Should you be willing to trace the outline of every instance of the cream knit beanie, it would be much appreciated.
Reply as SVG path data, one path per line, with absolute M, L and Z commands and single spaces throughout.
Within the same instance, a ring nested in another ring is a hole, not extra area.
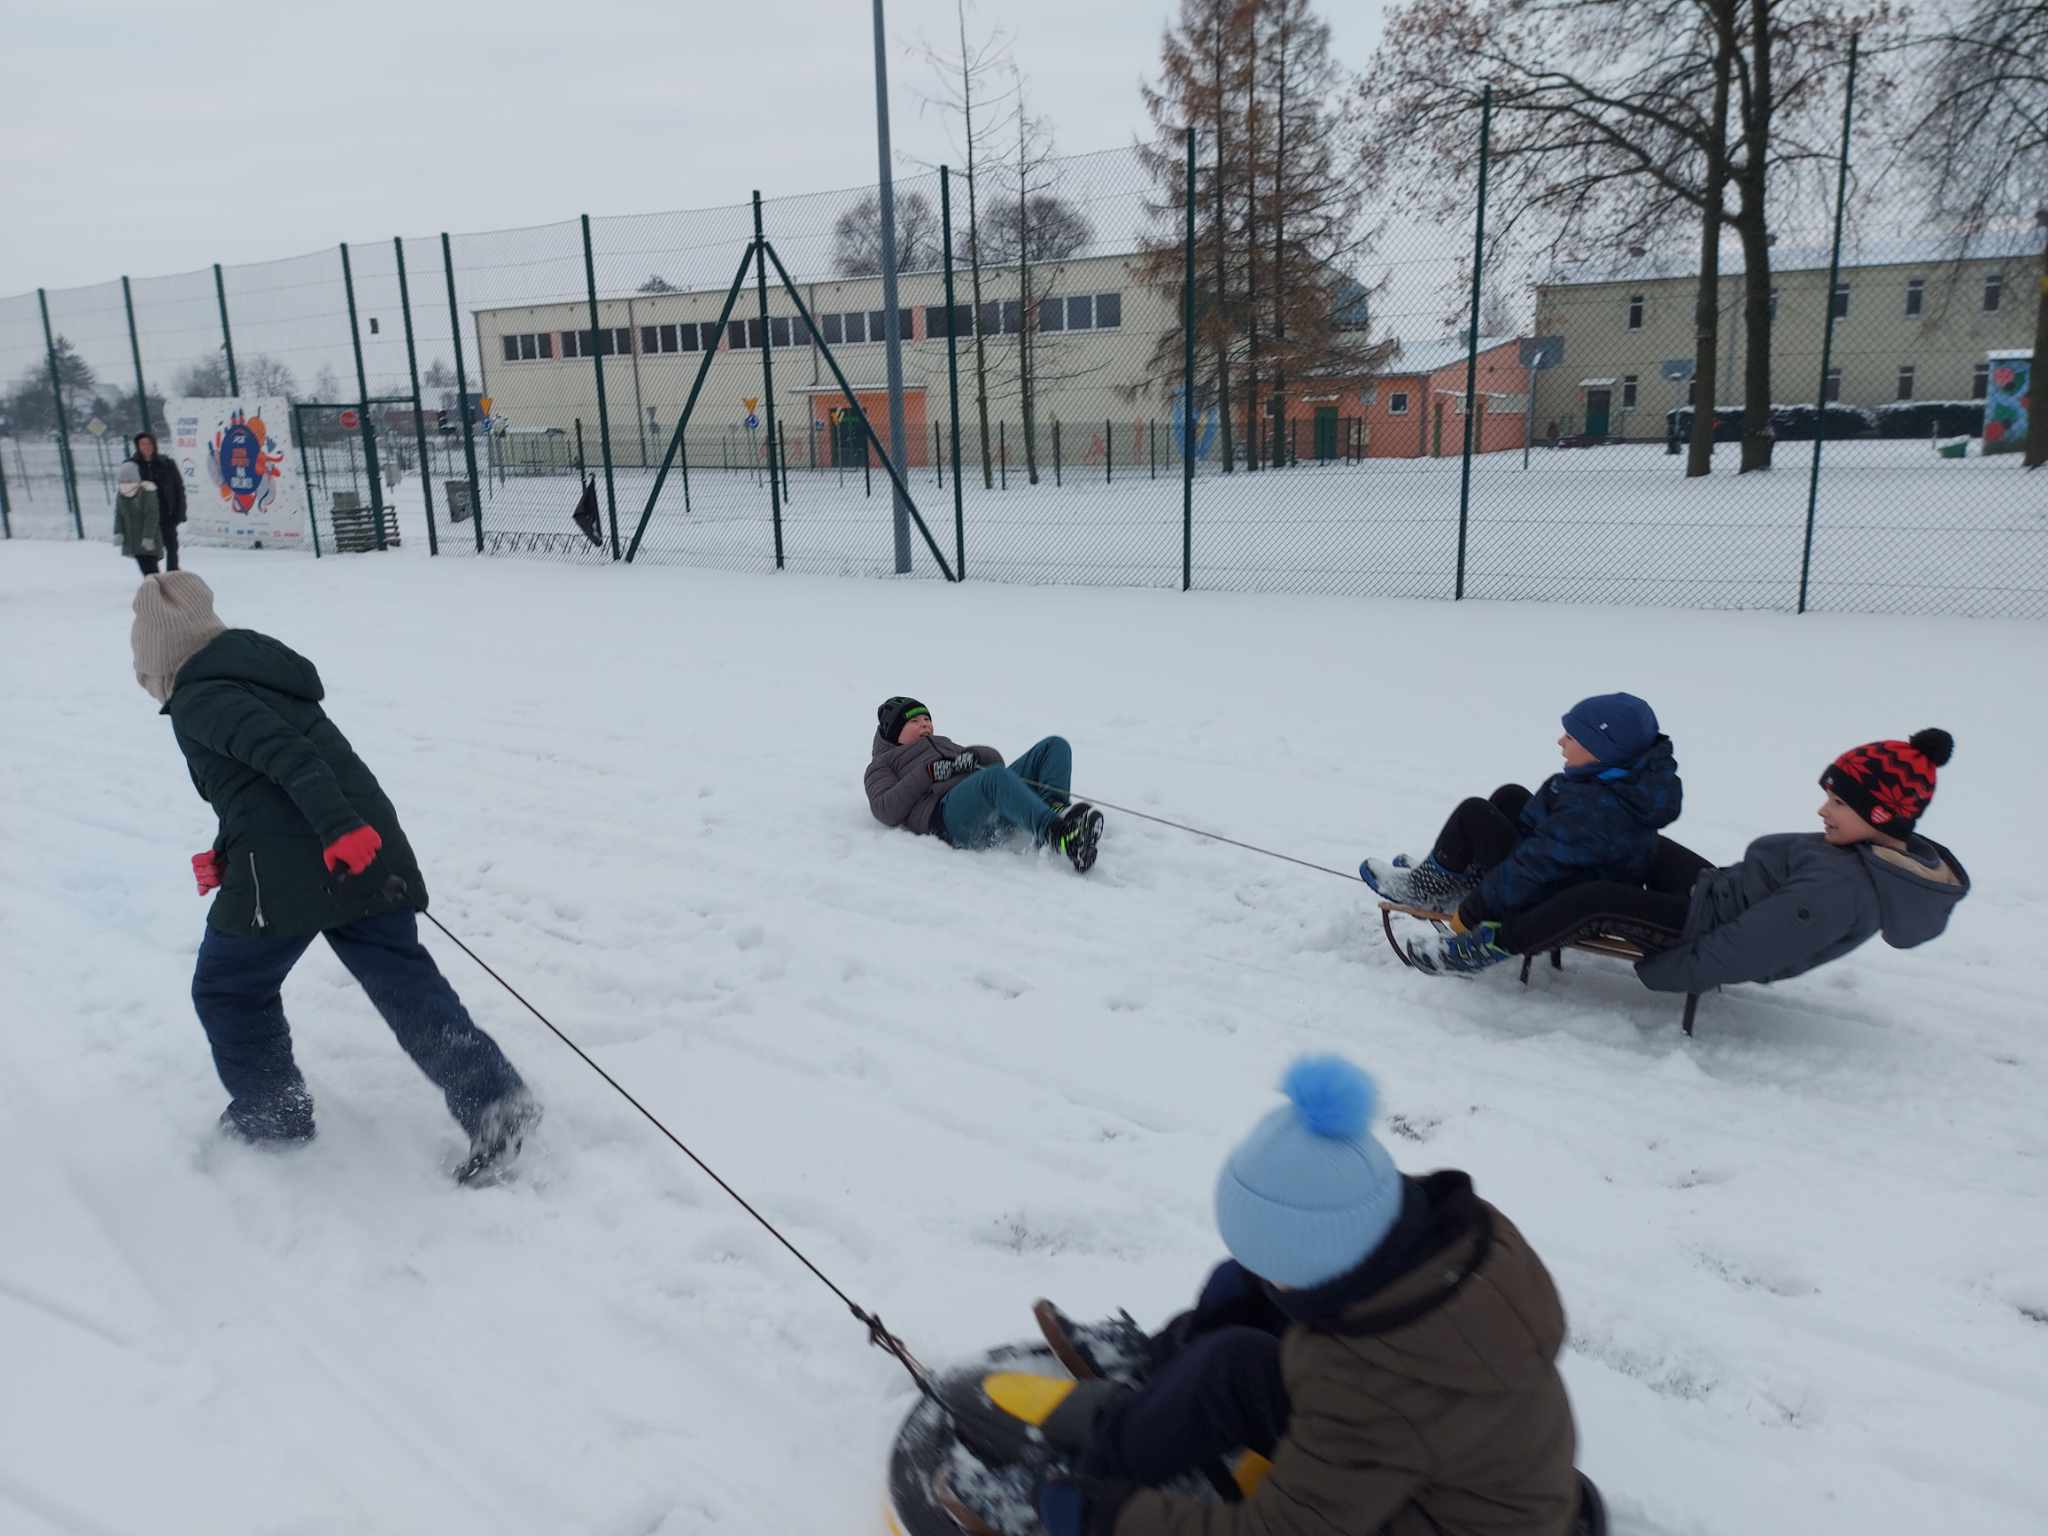
M 133 602 L 134 621 L 131 636 L 137 682 L 160 703 L 168 702 L 179 670 L 205 645 L 225 630 L 215 615 L 211 590 L 199 576 L 185 570 L 145 577 Z

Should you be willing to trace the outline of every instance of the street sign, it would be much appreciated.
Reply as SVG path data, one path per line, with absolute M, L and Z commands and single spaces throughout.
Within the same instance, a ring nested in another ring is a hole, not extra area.
M 758 405 L 758 397 L 743 397 L 743 403 L 748 414 L 751 416 L 755 413 Z
M 1684 383 L 1690 381 L 1695 375 L 1695 359 L 1688 357 L 1663 360 L 1660 364 L 1660 376 L 1669 383 Z
M 1524 337 L 1519 342 L 1520 363 L 1523 368 L 1535 371 L 1547 370 L 1561 365 L 1564 359 L 1564 337 L 1560 335 Z
M 104 435 L 108 429 L 107 423 L 98 416 L 93 416 L 86 424 L 86 431 L 97 438 Z
M 758 416 L 750 412 L 745 419 L 745 425 L 748 430 L 757 430 L 760 424 Z
M 340 428 L 345 431 L 354 431 L 360 426 L 360 420 L 358 412 L 353 409 L 345 409 L 340 412 L 338 420 Z
M 477 409 L 479 416 L 488 417 L 492 414 L 491 408 L 494 398 L 486 395 L 478 398 Z

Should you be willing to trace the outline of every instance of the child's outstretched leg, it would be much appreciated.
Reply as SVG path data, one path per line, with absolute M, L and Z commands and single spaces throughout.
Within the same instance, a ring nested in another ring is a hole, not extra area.
M 1022 831 L 1042 844 L 1057 815 L 1044 797 L 1029 787 L 1017 772 L 1007 767 L 987 767 L 974 772 L 944 798 L 939 808 L 948 840 L 958 847 L 977 849 L 993 846 L 1008 830 Z
M 1385 899 L 1406 905 L 1440 911 L 1453 911 L 1478 884 L 1485 871 L 1506 860 L 1520 841 L 1519 817 L 1531 794 L 1520 785 L 1504 785 L 1486 799 L 1468 798 L 1454 808 L 1425 860 L 1412 864 L 1404 854 L 1390 860 L 1366 859 L 1360 866 L 1361 878 Z

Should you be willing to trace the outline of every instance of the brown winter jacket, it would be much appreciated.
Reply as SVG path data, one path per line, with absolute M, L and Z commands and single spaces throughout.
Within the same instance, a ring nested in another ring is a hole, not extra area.
M 1564 1385 L 1554 1363 L 1566 1331 L 1561 1303 L 1545 1267 L 1510 1221 L 1473 1193 L 1466 1174 L 1445 1171 L 1424 1179 L 1432 1229 L 1416 1264 L 1372 1293 L 1312 1322 L 1299 1321 L 1323 1292 L 1286 1293 L 1276 1297 L 1298 1321 L 1283 1335 L 1281 1365 L 1290 1405 L 1289 1425 L 1264 1482 L 1241 1504 L 1220 1504 L 1154 1491 L 1137 1492 L 1119 1513 L 1116 1536 L 1567 1536 L 1576 1514 L 1575 1431 Z
M 960 772 L 951 766 L 963 753 L 972 753 L 976 768 L 1002 766 L 1005 760 L 995 748 L 983 745 L 964 747 L 935 733 L 905 746 L 886 740 L 878 729 L 871 746 L 871 759 L 863 779 L 872 814 L 885 826 L 902 827 L 919 834 L 934 833 L 943 837 L 943 823 L 935 819 L 940 800 L 976 769 Z

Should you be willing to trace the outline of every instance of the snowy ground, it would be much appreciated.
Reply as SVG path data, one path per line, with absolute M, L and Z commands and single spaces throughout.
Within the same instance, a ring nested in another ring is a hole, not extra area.
M 318 659 L 336 716 L 400 805 L 444 921 L 503 969 L 847 1288 L 937 1364 L 1026 1331 L 1032 1296 L 1157 1320 L 1188 1298 L 1217 1251 L 1207 1207 L 1214 1170 L 1295 1051 L 1340 1049 L 1378 1073 L 1403 1167 L 1463 1166 L 1539 1245 L 1566 1296 L 1582 1453 L 1625 1533 L 2032 1536 L 2048 1517 L 2048 1051 L 2041 1039 L 2048 842 L 2040 807 L 2048 633 L 2012 623 L 1394 602 L 897 583 L 502 561 L 197 553 L 228 620 L 270 630 Z M 213 829 L 128 661 L 129 569 L 98 544 L 0 547 L 0 661 L 7 679 L 0 1009 L 0 1528 L 15 1534 L 877 1533 L 884 1451 L 911 1389 L 831 1297 L 489 981 L 430 932 L 429 945 L 550 1107 L 525 1179 L 499 1190 L 454 1188 L 455 1129 L 329 954 L 311 954 L 286 990 L 323 1134 L 299 1154 L 258 1156 L 213 1139 L 220 1096 L 185 990 L 203 915 L 186 864 Z M 1679 743 L 1692 845 L 1731 860 L 1751 834 L 1811 825 L 1819 767 L 1848 743 L 1939 723 L 1960 741 L 1931 821 L 1978 883 L 1945 940 L 1912 955 L 1872 947 L 1818 976 L 1706 999 L 1696 1041 L 1619 966 L 1580 958 L 1561 976 L 1437 983 L 1401 970 L 1378 937 L 1364 888 L 1116 815 L 1093 876 L 1023 854 L 965 855 L 873 825 L 858 789 L 877 698 L 915 690 L 951 734 L 1017 751 L 1055 728 L 1076 743 L 1080 789 L 1348 869 L 1363 852 L 1420 846 L 1454 795 L 1546 771 L 1563 702 L 1618 685 L 1650 696 Z
M 1716 476 L 1691 482 L 1657 444 L 1573 451 L 1491 454 L 1473 462 L 1465 591 L 1478 598 L 1792 610 L 1799 599 L 1813 444 L 1782 443 L 1773 473 L 1737 477 L 1732 447 L 1718 449 Z M 2017 454 L 1944 461 L 1925 441 L 1894 440 L 1825 444 L 1808 603 L 1823 610 L 2048 619 L 2048 485 L 2022 471 Z M 1193 583 L 1204 590 L 1450 598 L 1455 586 L 1462 464 L 1455 458 L 1302 465 L 1281 473 L 1202 475 L 1194 489 Z M 1155 479 L 1136 466 L 1067 466 L 1063 485 L 1028 486 L 1014 466 L 1008 488 L 983 489 L 971 472 L 962 511 L 967 569 L 975 582 L 1180 587 L 1184 522 L 1177 466 L 1163 462 Z M 686 506 L 680 472 L 668 479 L 638 557 L 643 562 L 732 570 L 772 569 L 777 545 L 765 475 L 708 468 L 701 450 Z M 786 568 L 813 574 L 880 575 L 894 570 L 889 487 L 883 473 L 794 470 L 781 519 Z M 485 478 L 483 525 L 491 551 L 603 562 L 609 554 L 583 546 L 570 521 L 580 486 L 573 474 Z M 43 473 L 23 478 L 14 452 L 7 458 L 17 534 L 67 535 L 71 527 L 50 453 Z M 911 493 L 949 563 L 955 556 L 953 489 L 927 468 L 912 471 Z M 651 471 L 620 469 L 612 479 L 622 542 L 630 542 L 656 478 Z M 392 494 L 418 553 L 427 550 L 419 477 L 407 477 Z M 82 459 L 88 533 L 111 530 L 111 491 Z M 444 554 L 474 552 L 473 529 L 445 525 L 444 465 L 432 475 Z M 318 503 L 353 484 L 354 454 L 330 449 Z M 937 573 L 921 540 L 913 535 L 917 571 Z

